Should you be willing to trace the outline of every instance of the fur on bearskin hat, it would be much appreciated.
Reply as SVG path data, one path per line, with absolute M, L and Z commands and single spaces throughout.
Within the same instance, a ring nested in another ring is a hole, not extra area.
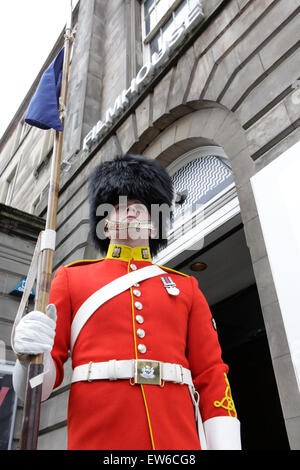
M 96 215 L 98 207 L 102 204 L 108 204 L 115 206 L 119 201 L 119 196 L 125 196 L 129 199 L 134 199 L 138 200 L 146 206 L 151 215 L 151 204 L 167 204 L 170 209 L 168 221 L 161 211 L 160 215 L 159 226 L 155 228 L 159 231 L 157 236 L 149 239 L 149 245 L 152 256 L 155 256 L 160 249 L 167 245 L 166 237 L 161 235 L 166 233 L 166 228 L 168 223 L 172 217 L 172 206 L 174 197 L 173 186 L 170 177 L 165 169 L 159 163 L 152 159 L 138 155 L 125 154 L 110 161 L 103 162 L 95 168 L 90 176 L 89 183 L 90 223 L 90 231 L 91 237 L 95 244 L 102 252 L 106 253 L 110 242 L 108 238 L 101 236 L 99 237 L 97 233 L 97 224 L 107 218 L 107 214 L 103 215 L 101 211 L 97 212 L 101 215 Z

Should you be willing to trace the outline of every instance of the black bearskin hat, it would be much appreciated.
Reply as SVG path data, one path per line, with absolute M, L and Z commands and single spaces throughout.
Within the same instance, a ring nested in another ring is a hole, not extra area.
M 149 245 L 152 256 L 156 255 L 158 251 L 167 245 L 166 232 L 166 228 L 168 223 L 172 217 L 173 187 L 170 177 L 165 169 L 159 163 L 152 159 L 138 155 L 126 154 L 111 161 L 103 162 L 95 168 L 90 176 L 89 183 L 90 223 L 90 231 L 91 237 L 95 244 L 102 252 L 106 253 L 110 242 L 108 238 L 101 236 L 97 231 L 97 224 L 107 218 L 107 213 L 103 215 L 100 210 L 97 216 L 97 208 L 102 204 L 108 204 L 115 206 L 119 201 L 119 196 L 125 196 L 129 199 L 134 199 L 138 200 L 146 206 L 151 215 L 151 204 L 166 204 L 170 208 L 167 218 L 161 210 L 159 214 L 159 227 L 155 226 L 159 233 L 153 238 L 150 238 Z

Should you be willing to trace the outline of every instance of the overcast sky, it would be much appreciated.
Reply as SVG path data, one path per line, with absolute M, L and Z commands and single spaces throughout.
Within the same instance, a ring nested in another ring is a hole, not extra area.
M 0 117 L 0 139 L 3 134 L 48 56 L 67 20 L 71 0 L 0 0 L 0 36 L 1 58 Z M 73 5 L 77 4 L 77 0 L 73 0 Z

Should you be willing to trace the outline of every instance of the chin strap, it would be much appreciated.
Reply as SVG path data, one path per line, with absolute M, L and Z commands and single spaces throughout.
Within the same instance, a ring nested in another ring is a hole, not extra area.
M 106 219 L 105 228 L 107 228 L 117 230 L 133 228 L 142 229 L 150 229 L 150 230 L 155 228 L 152 222 L 148 221 L 139 221 L 135 220 L 123 222 L 110 221 Z

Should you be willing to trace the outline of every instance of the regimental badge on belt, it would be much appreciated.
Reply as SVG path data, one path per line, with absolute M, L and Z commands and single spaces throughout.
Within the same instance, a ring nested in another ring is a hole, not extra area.
M 161 364 L 159 361 L 141 360 L 136 360 L 135 363 L 134 379 L 134 383 L 141 384 L 146 384 L 161 385 Z
M 161 277 L 161 280 L 168 293 L 171 295 L 176 296 L 180 293 L 180 291 L 176 286 L 175 282 L 172 280 L 170 276 L 163 276 L 165 277 Z

